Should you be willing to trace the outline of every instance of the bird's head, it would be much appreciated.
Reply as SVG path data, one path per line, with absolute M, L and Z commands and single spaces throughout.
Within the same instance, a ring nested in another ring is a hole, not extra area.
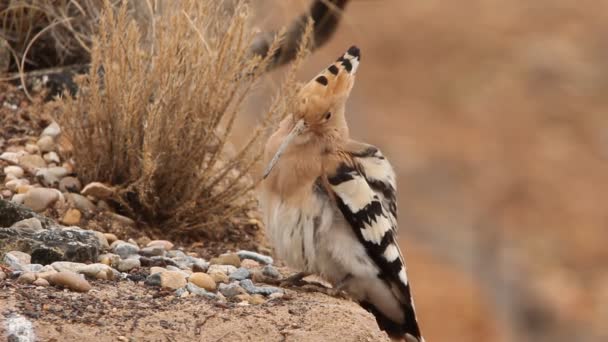
M 351 46 L 348 51 L 335 62 L 325 69 L 303 87 L 299 94 L 299 102 L 294 112 L 288 120 L 289 132 L 282 141 L 264 173 L 264 178 L 266 178 L 285 150 L 291 145 L 318 144 L 322 148 L 327 148 L 341 140 L 348 140 L 348 128 L 345 118 L 345 103 L 353 86 L 360 59 L 360 50 L 355 46 Z

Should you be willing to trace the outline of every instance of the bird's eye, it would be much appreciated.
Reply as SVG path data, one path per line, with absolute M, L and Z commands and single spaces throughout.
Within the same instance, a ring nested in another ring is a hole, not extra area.
M 324 116 L 325 121 L 326 120 L 329 120 L 330 119 L 332 114 L 331 112 L 327 112 Z

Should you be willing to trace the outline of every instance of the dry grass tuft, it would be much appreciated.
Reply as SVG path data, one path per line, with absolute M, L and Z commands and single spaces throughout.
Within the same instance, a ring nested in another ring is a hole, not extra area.
M 229 218 L 242 217 L 255 207 L 252 191 L 256 184 L 248 174 L 261 157 L 262 145 L 269 130 L 294 102 L 296 87 L 292 70 L 259 126 L 252 128 L 250 138 L 239 151 L 231 147 L 228 140 L 242 103 L 261 76 L 272 56 L 264 58 L 248 53 L 254 35 L 246 24 L 249 13 L 248 7 L 240 0 L 229 10 L 215 0 L 184 0 L 174 3 L 170 11 L 158 12 L 156 7 L 150 35 L 145 40 L 133 19 L 129 15 L 125 4 L 115 13 L 108 2 L 100 21 L 99 33 L 91 50 L 91 72 L 80 81 L 81 92 L 76 98 L 63 98 L 64 114 L 58 118 L 74 146 L 74 158 L 83 181 L 102 181 L 120 186 L 122 190 L 116 200 L 125 211 L 166 231 L 220 237 Z M 280 46 L 279 37 L 272 45 L 272 52 Z M 306 45 L 310 32 L 310 26 L 301 46 Z M 295 65 L 304 57 L 303 48 Z

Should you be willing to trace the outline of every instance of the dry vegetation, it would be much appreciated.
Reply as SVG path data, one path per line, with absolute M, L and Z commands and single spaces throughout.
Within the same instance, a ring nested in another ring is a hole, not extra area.
M 296 87 L 292 71 L 288 76 L 273 104 L 267 109 L 260 125 L 251 129 L 251 136 L 240 150 L 235 150 L 227 141 L 241 105 L 262 74 L 271 58 L 254 57 L 248 52 L 254 34 L 247 28 L 248 7 L 240 2 L 228 9 L 215 1 L 191 1 L 178 2 L 170 11 L 155 14 L 147 45 L 134 20 L 128 14 L 126 5 L 114 12 L 109 3 L 100 20 L 99 35 L 94 41 L 91 53 L 91 72 L 80 81 L 81 93 L 75 98 L 65 97 L 62 113 L 58 118 L 74 146 L 74 157 L 81 177 L 85 182 L 98 181 L 119 185 L 122 189 L 116 200 L 123 210 L 165 230 L 207 235 L 219 234 L 229 218 L 242 217 L 252 209 L 255 201 L 251 192 L 256 183 L 247 175 L 261 156 L 261 146 L 269 129 L 294 98 Z M 278 48 L 281 39 L 277 39 L 270 50 Z

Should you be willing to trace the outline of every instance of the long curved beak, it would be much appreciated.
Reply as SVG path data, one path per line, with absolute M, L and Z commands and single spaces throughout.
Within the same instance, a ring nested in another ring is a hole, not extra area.
M 285 138 L 277 150 L 275 154 L 266 168 L 263 175 L 263 179 L 267 178 L 270 173 L 286 149 L 293 140 L 293 139 L 299 135 L 304 131 L 305 127 L 305 123 L 303 119 L 300 119 L 295 125 L 290 132 Z

